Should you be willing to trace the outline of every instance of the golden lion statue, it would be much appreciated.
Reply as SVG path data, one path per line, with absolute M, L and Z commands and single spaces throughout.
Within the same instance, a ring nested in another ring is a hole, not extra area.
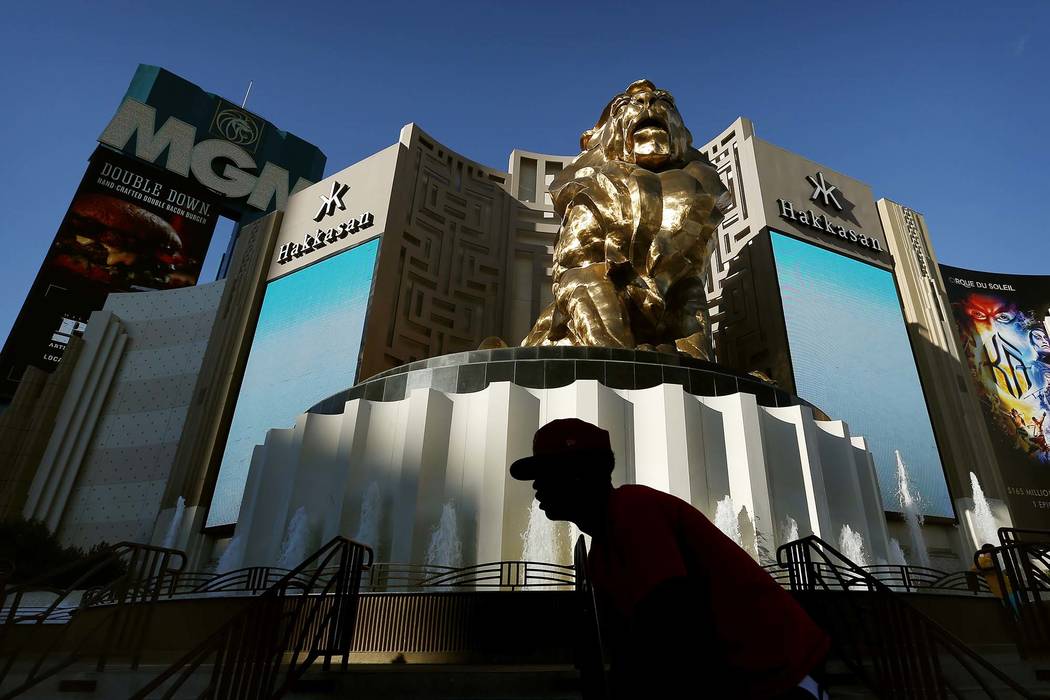
M 581 154 L 554 179 L 549 190 L 562 223 L 554 252 L 553 303 L 545 309 L 521 345 L 576 345 L 647 349 L 668 352 L 680 351 L 701 359 L 709 359 L 710 345 L 704 289 L 717 227 L 732 199 L 707 158 L 696 149 L 670 94 L 641 79 L 608 102 L 595 127 L 581 134 Z

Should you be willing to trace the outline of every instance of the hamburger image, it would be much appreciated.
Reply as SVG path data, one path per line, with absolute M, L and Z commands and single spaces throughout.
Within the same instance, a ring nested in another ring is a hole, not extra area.
M 169 223 L 157 215 L 130 202 L 103 194 L 85 194 L 75 199 L 54 243 L 52 265 L 75 275 L 112 288 L 125 289 L 134 287 L 165 288 L 193 285 L 197 279 L 189 271 L 194 261 L 185 255 L 181 237 Z

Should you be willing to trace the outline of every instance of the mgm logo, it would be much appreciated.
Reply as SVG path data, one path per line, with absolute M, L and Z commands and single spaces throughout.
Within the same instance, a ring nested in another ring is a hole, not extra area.
M 257 149 L 265 122 L 246 111 L 224 100 L 220 100 L 213 118 L 210 130 L 212 134 L 244 148 L 254 153 Z

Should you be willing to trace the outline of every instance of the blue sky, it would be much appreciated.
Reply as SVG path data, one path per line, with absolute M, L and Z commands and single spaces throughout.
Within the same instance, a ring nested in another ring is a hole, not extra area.
M 637 78 L 647 76 L 675 94 L 687 124 L 700 143 L 743 114 L 753 119 L 760 137 L 871 184 L 875 192 L 925 213 L 942 263 L 1023 274 L 1048 272 L 1042 223 L 1050 191 L 1050 91 L 1046 90 L 1050 4 L 1044 2 L 842 3 L 810 2 L 569 3 L 337 2 L 326 3 L 56 2 L 10 4 L 0 24 L 2 172 L 0 242 L 0 335 L 5 337 L 78 183 L 95 140 L 117 107 L 137 63 L 159 64 L 214 92 L 239 101 L 250 78 L 255 81 L 248 107 L 271 121 L 317 144 L 327 153 L 329 174 L 396 141 L 400 126 L 412 120 L 450 147 L 482 163 L 504 169 L 511 148 L 575 154 L 579 132 L 590 126 L 609 97 Z M 214 277 L 215 255 L 206 264 L 205 280 Z
M 898 510 L 895 450 L 899 450 L 909 471 L 913 487 L 920 493 L 924 514 L 954 517 L 937 446 L 900 307 L 895 282 L 889 272 L 779 233 L 772 236 L 797 393 L 850 426 L 850 434 L 866 437 L 875 465 L 885 510 Z

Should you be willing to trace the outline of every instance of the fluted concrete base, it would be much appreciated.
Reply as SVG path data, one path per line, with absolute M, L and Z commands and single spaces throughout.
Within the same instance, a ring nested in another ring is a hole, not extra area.
M 862 438 L 851 436 L 844 422 L 816 420 L 809 405 L 761 406 L 750 392 L 705 397 L 689 393 L 683 385 L 663 383 L 643 389 L 613 389 L 591 379 L 579 379 L 557 388 L 526 388 L 509 381 L 495 381 L 469 394 L 420 387 L 395 400 L 349 399 L 340 412 L 302 414 L 293 428 L 269 430 L 264 444 L 255 448 L 235 536 L 242 539 L 243 565 L 271 565 L 277 562 L 293 516 L 302 507 L 308 516 L 311 548 L 337 534 L 370 539 L 378 561 L 423 563 L 443 511 L 451 503 L 463 564 L 520 559 L 533 493 L 530 484 L 510 479 L 507 466 L 530 452 L 535 429 L 556 418 L 579 417 L 609 430 L 617 460 L 614 484 L 639 483 L 677 495 L 714 519 L 717 503 L 728 495 L 740 513 L 745 549 L 771 554 L 789 533 L 789 518 L 796 522 L 799 536 L 815 534 L 836 545 L 844 524 L 861 533 L 871 562 L 886 558 L 888 548 L 885 521 L 870 455 Z

